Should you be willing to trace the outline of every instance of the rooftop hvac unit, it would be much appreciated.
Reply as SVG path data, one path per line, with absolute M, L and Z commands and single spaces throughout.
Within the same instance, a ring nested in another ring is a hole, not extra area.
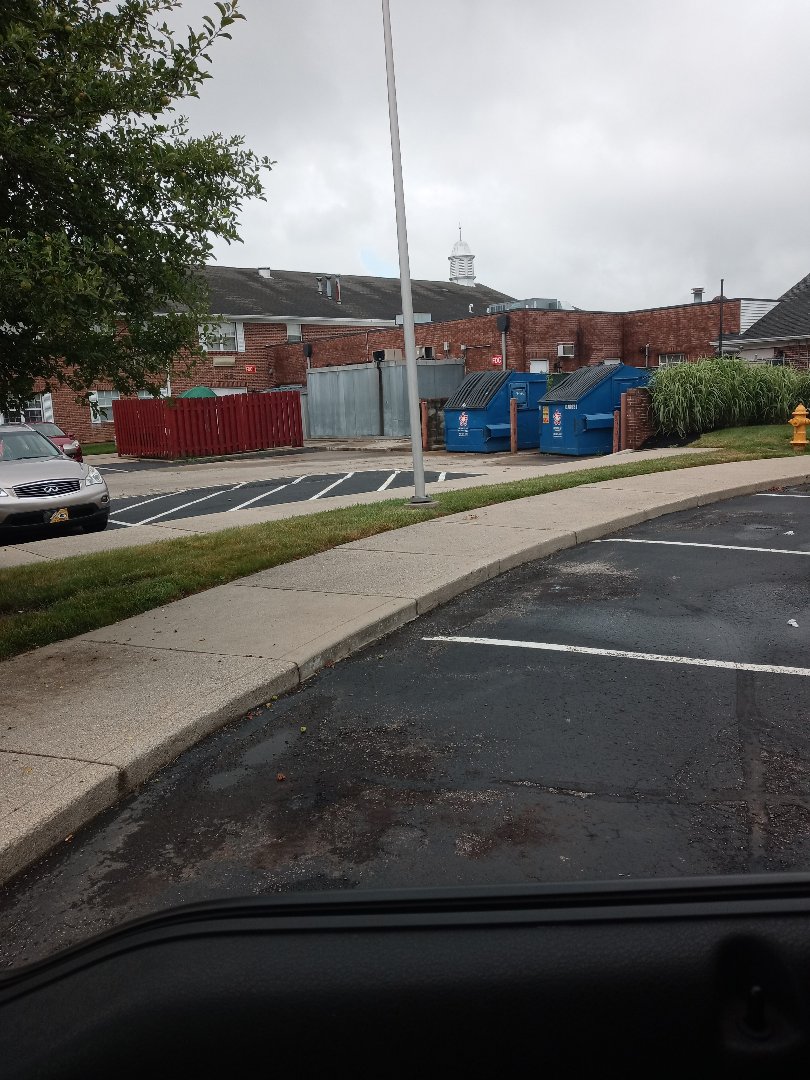
M 434 350 L 432 346 L 422 346 L 417 348 L 416 353 L 417 359 L 434 360 Z
M 401 349 L 383 349 L 381 350 L 376 350 L 374 354 L 374 359 L 389 362 L 402 362 L 403 358 L 403 354 Z

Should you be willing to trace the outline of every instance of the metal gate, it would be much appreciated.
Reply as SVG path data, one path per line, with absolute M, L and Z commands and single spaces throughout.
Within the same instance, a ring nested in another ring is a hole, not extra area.
M 372 363 L 311 369 L 307 376 L 309 433 L 311 437 L 352 437 L 371 436 L 406 437 L 410 435 L 408 411 L 406 369 L 403 363 L 387 361 L 379 365 Z M 449 397 L 464 378 L 464 363 L 460 360 L 419 360 L 417 364 L 419 399 Z

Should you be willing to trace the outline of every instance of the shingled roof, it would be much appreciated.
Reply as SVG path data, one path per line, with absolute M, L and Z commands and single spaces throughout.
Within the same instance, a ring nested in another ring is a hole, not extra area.
M 350 319 L 393 321 L 402 311 L 399 278 L 321 274 L 269 269 L 263 277 L 257 269 L 212 265 L 203 270 L 210 289 L 212 312 L 235 317 L 256 317 Z M 413 280 L 412 285 L 414 312 L 430 314 L 433 323 L 469 317 L 471 303 L 473 315 L 484 315 L 487 305 L 512 301 L 513 297 L 482 285 L 465 286 L 446 281 Z M 318 277 L 325 282 L 327 277 L 340 282 L 340 303 L 336 300 L 334 283 L 331 298 L 318 291 Z
M 779 297 L 779 303 L 752 325 L 737 339 L 742 342 L 753 341 L 803 339 L 810 338 L 810 273 Z

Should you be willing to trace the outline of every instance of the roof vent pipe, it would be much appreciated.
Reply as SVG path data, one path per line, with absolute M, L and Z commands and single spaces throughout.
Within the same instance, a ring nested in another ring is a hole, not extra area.
M 695 303 L 703 303 L 704 287 L 692 287 L 693 301 Z
M 335 288 L 335 297 L 336 303 L 341 304 L 341 288 L 340 279 L 337 275 L 334 280 Z
M 326 281 L 326 295 L 328 298 L 332 298 L 332 278 L 327 276 Z
M 318 293 L 322 296 L 324 291 L 323 282 L 323 276 L 317 276 L 316 279 Z

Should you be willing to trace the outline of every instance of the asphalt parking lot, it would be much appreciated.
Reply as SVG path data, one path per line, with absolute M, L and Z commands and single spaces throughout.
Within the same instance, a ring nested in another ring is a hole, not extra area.
M 0 963 L 17 964 L 138 915 L 176 904 L 220 896 L 318 889 L 640 878 L 810 869 L 810 604 L 806 584 L 810 561 L 810 488 L 735 499 L 663 518 L 509 572 L 465 594 L 208 739 L 11 885 L 0 916 Z
M 327 496 L 348 495 L 413 487 L 413 473 L 394 469 L 367 470 L 282 477 L 221 485 L 211 488 L 192 488 L 156 495 L 112 498 L 108 528 L 125 528 L 148 523 L 208 514 L 223 513 L 251 507 L 256 508 L 289 502 L 314 501 Z M 425 471 L 426 483 L 463 478 L 468 473 Z
M 277 458 L 292 457 L 298 458 L 307 455 L 313 455 L 319 453 L 318 447 L 297 447 L 295 448 L 276 448 L 272 450 L 241 454 L 236 457 L 226 458 L 168 460 L 143 458 L 121 458 L 101 461 L 97 466 L 102 473 L 125 473 L 177 469 L 202 464 L 217 464 L 231 461 L 237 463 L 265 460 L 270 463 Z M 86 463 L 94 464 L 93 455 L 86 457 Z

